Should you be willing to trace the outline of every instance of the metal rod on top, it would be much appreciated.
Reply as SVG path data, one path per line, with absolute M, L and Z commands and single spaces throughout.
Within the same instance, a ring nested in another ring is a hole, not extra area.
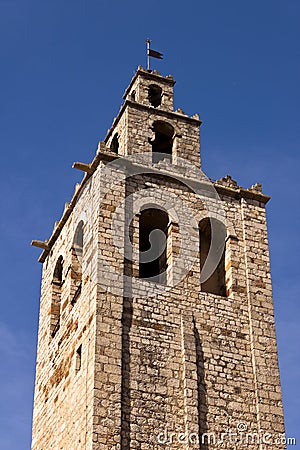
M 146 40 L 147 46 L 147 70 L 150 71 L 150 48 L 151 40 L 149 39 Z

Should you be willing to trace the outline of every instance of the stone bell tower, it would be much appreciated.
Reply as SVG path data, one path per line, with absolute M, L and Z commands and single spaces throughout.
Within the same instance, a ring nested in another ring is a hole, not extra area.
M 200 159 L 200 120 L 197 114 L 191 117 L 173 106 L 174 79 L 139 67 L 124 95 L 124 101 L 104 141 L 100 142 L 94 160 L 89 163 L 76 162 L 73 167 L 85 173 L 48 240 L 31 242 L 43 250 L 39 260 L 43 264 L 33 421 L 32 450 L 169 449 L 232 449 L 236 445 L 246 445 L 253 450 L 286 448 L 277 438 L 284 432 L 271 285 L 265 206 L 269 199 L 258 184 L 244 190 L 229 176 L 213 182 L 202 173 Z

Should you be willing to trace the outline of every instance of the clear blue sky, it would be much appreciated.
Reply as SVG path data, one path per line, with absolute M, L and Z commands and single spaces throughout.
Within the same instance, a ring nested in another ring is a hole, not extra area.
M 267 207 L 279 353 L 287 435 L 299 437 L 300 309 L 299 300 L 299 136 L 300 3 L 296 0 L 254 0 L 250 2 L 238 0 L 157 1 L 35 0 L 0 0 L 0 70 L 1 90 L 0 104 L 1 194 L 1 259 L 2 293 L 0 324 L 1 367 L 0 372 L 0 450 L 27 450 L 30 446 L 30 437 L 41 266 L 36 262 L 40 251 L 28 245 L 32 238 L 48 239 L 54 223 L 61 215 L 64 203 L 70 199 L 75 184 L 82 176 L 71 168 L 73 161 L 91 161 L 98 141 L 103 139 L 120 105 L 123 92 L 138 65 L 145 65 L 145 38 L 153 38 L 153 48 L 164 53 L 165 59 L 154 63 L 162 74 L 172 73 L 177 81 L 175 105 L 190 114 L 199 112 L 203 121 L 201 143 L 203 167 L 209 177 L 218 178 L 229 173 L 242 185 L 247 187 L 258 181 L 272 198 Z

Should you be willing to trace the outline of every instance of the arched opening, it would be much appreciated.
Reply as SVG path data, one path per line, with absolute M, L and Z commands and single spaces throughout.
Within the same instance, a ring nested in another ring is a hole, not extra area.
M 162 89 L 160 86 L 156 85 L 150 85 L 148 89 L 148 99 L 150 103 L 153 107 L 157 107 L 161 105 L 162 99 Z
M 173 138 L 174 134 L 174 130 L 173 126 L 165 122 L 161 121 L 155 121 L 152 129 L 155 134 L 154 139 L 150 140 L 152 147 L 152 158 L 153 164 L 167 157 L 171 160 L 172 154 Z
M 119 140 L 118 133 L 115 133 L 115 134 L 112 139 L 111 143 L 110 148 L 112 152 L 118 154 L 119 148 Z
M 199 227 L 200 255 L 200 268 L 202 275 L 206 279 L 206 273 L 210 276 L 201 283 L 201 291 L 222 296 L 226 296 L 225 269 L 225 251 L 226 229 L 223 223 L 213 218 L 205 218 L 200 222 Z M 213 229 L 213 246 L 210 250 L 212 239 L 212 227 Z M 205 273 L 202 271 L 205 264 Z
M 54 272 L 52 282 L 52 294 L 51 309 L 50 328 L 51 336 L 54 337 L 58 330 L 60 326 L 61 299 L 61 294 L 63 279 L 63 259 L 61 255 L 57 260 Z
M 71 286 L 71 305 L 75 304 L 76 301 L 81 292 L 82 284 L 82 265 L 83 245 L 84 233 L 83 228 L 85 223 L 81 220 L 78 224 L 75 231 L 72 248 Z
M 165 285 L 167 279 L 166 275 L 167 265 L 167 232 L 169 219 L 167 213 L 161 209 L 149 208 L 141 212 L 139 220 L 139 277 L 160 283 Z

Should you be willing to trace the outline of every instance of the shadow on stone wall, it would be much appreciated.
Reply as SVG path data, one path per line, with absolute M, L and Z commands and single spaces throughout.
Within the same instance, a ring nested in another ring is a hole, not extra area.
M 123 297 L 122 329 L 122 351 L 121 374 L 122 378 L 121 395 L 121 450 L 130 450 L 130 402 L 131 398 L 130 387 L 130 332 L 132 320 L 132 299 L 128 297 Z
M 126 245 L 126 234 L 129 229 L 130 238 L 132 239 L 132 227 L 131 222 L 133 206 L 132 205 L 132 199 L 130 196 L 129 185 L 130 185 L 126 179 L 125 192 L 124 245 L 124 272 L 123 292 L 127 295 L 123 297 L 122 322 L 122 350 L 121 373 L 122 380 L 121 391 L 121 450 L 130 450 L 130 439 L 131 413 L 130 368 L 130 333 L 132 322 L 133 307 L 132 304 L 132 295 L 130 295 L 132 290 L 131 283 L 131 279 L 133 275 L 132 260 L 132 250 L 131 245 Z
M 205 381 L 204 359 L 204 355 L 201 342 L 200 336 L 198 330 L 196 326 L 195 320 L 193 317 L 193 330 L 195 342 L 196 356 L 197 377 L 198 393 L 198 405 L 199 441 L 199 446 L 200 450 L 208 450 L 208 443 L 206 438 L 204 434 L 208 432 L 207 423 L 207 391 Z

